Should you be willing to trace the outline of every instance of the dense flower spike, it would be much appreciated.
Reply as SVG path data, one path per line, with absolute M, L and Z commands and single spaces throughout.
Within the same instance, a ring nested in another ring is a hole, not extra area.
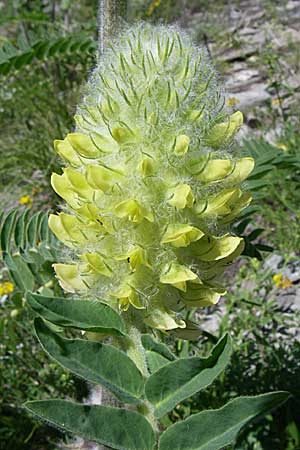
M 188 37 L 174 28 L 160 26 L 155 28 L 144 24 L 127 31 L 105 53 L 86 88 L 86 95 L 76 114 L 76 132 L 68 134 L 65 139 L 55 141 L 55 149 L 68 165 L 62 175 L 52 174 L 52 187 L 68 203 L 68 211 L 50 216 L 49 227 L 63 243 L 74 250 L 75 260 L 67 264 L 55 264 L 54 268 L 62 286 L 67 292 L 90 293 L 105 299 L 109 304 L 123 311 L 133 308 L 139 309 L 147 325 L 164 330 L 186 326 L 179 313 L 183 307 L 200 307 L 215 304 L 226 289 L 219 284 L 219 279 L 224 270 L 243 249 L 243 240 L 230 234 L 228 225 L 251 200 L 250 194 L 242 191 L 240 185 L 252 171 L 255 162 L 250 158 L 235 159 L 230 152 L 232 142 L 243 121 L 242 113 L 237 112 L 228 117 L 223 109 L 224 100 L 214 72 L 204 51 L 194 46 Z

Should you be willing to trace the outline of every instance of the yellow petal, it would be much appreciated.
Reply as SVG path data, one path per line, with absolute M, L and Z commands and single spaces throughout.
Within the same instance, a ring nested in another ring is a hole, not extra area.
M 99 209 L 93 204 L 86 203 L 79 208 L 75 208 L 75 212 L 79 215 L 84 219 L 90 220 L 85 224 L 85 229 L 83 230 L 85 234 L 89 231 L 91 232 L 97 232 L 97 236 L 99 237 L 99 232 L 105 233 L 106 232 L 110 234 L 114 234 L 115 230 L 112 224 L 112 220 L 108 217 L 103 217 L 100 213 Z M 89 239 L 93 239 L 89 233 Z
M 82 163 L 80 159 L 70 143 L 66 137 L 64 140 L 55 140 L 54 143 L 54 148 L 57 153 L 63 158 L 69 162 L 72 166 L 77 167 L 81 167 Z
M 63 213 L 57 215 L 51 214 L 49 217 L 48 223 L 49 227 L 59 240 L 63 242 L 68 246 L 73 247 L 79 244 L 82 244 L 86 242 L 86 240 L 79 228 L 80 224 L 75 216 L 70 215 Z
M 142 160 L 139 167 L 141 172 L 143 176 L 150 176 L 154 174 L 155 170 L 155 163 L 154 159 L 147 157 L 146 157 L 142 159 Z
M 91 204 L 84 204 L 84 205 L 77 209 L 76 208 L 76 213 L 80 214 L 79 215 L 91 220 L 96 221 L 100 219 L 100 214 L 99 210 L 95 205 Z
M 225 258 L 235 252 L 235 251 L 243 241 L 243 239 L 235 236 L 226 235 L 221 237 L 206 236 L 204 237 L 194 245 L 193 249 L 195 256 L 199 257 L 202 261 L 206 261 L 208 262 L 213 261 L 217 261 L 221 259 Z
M 76 170 L 71 168 L 67 168 L 65 169 L 64 170 L 64 174 L 67 178 L 69 182 L 72 189 L 76 192 L 83 198 L 85 198 L 89 200 L 92 200 L 93 196 L 93 190 L 88 184 L 83 174 Z
M 209 281 L 213 279 L 223 273 L 226 269 L 232 262 L 234 259 L 241 255 L 244 249 L 245 245 L 244 241 L 242 238 L 239 244 L 234 251 L 227 256 L 223 258 L 213 261 L 207 262 L 207 266 L 205 267 L 205 271 L 203 274 L 203 279 L 207 281 Z
M 226 290 L 220 289 L 217 291 L 204 285 L 195 284 L 191 283 L 188 287 L 186 292 L 182 296 L 184 303 L 189 307 L 203 307 L 212 305 L 217 304 L 222 294 L 223 296 L 226 292 Z
M 115 213 L 117 217 L 122 218 L 126 218 L 130 221 L 140 223 L 144 218 L 151 222 L 155 221 L 152 213 L 148 211 L 141 205 L 133 199 L 123 201 L 115 206 Z
M 116 170 L 111 169 L 107 168 L 97 165 L 88 165 L 86 172 L 86 179 L 88 184 L 94 189 L 99 189 L 105 192 L 111 189 L 122 177 L 121 173 Z
M 187 247 L 190 243 L 198 240 L 205 235 L 203 232 L 197 228 L 187 224 L 177 224 L 173 225 L 169 225 L 166 232 L 163 236 L 162 243 L 169 243 L 175 247 Z
M 117 143 L 121 145 L 124 144 L 131 142 L 136 138 L 135 134 L 126 127 L 124 127 L 116 126 L 115 128 L 114 126 L 111 133 L 113 138 Z
M 176 189 L 175 187 L 171 193 L 170 191 L 171 197 L 168 201 L 169 204 L 179 209 L 182 209 L 186 207 L 192 207 L 194 203 L 194 197 L 191 188 L 188 184 L 181 184 L 176 187 Z
M 215 125 L 210 131 L 207 137 L 207 144 L 213 148 L 219 148 L 227 145 L 233 139 L 235 135 L 243 124 L 243 117 L 242 112 L 238 111 L 230 116 L 228 121 Z
M 66 138 L 73 148 L 75 152 L 82 156 L 86 158 L 92 159 L 97 158 L 103 154 L 107 153 L 111 153 L 117 151 L 119 147 L 117 143 L 113 140 L 111 136 L 105 136 L 97 132 L 92 132 L 88 135 L 81 133 L 69 133 Z
M 231 212 L 230 214 L 225 216 L 221 223 L 225 224 L 230 222 L 240 214 L 240 212 L 250 204 L 252 200 L 252 197 L 251 193 L 247 192 L 243 193 L 241 190 L 239 196 L 234 202 L 230 202 L 229 207 L 231 208 Z
M 178 135 L 175 142 L 175 146 L 174 150 L 176 154 L 181 155 L 186 154 L 189 148 L 190 140 L 190 139 L 188 136 L 184 135 Z
M 51 177 L 51 184 L 55 192 L 67 202 L 72 208 L 76 208 L 80 207 L 82 202 L 81 202 L 77 193 L 73 191 L 69 181 L 67 177 L 63 174 L 64 175 L 59 175 L 55 173 L 53 173 Z
M 234 168 L 232 172 L 225 181 L 231 184 L 237 184 L 243 182 L 250 174 L 253 170 L 254 169 L 255 163 L 254 159 L 250 157 L 246 157 L 240 159 L 235 162 Z
M 147 315 L 144 319 L 144 321 L 147 325 L 151 327 L 159 330 L 164 331 L 170 330 L 178 328 L 185 328 L 186 324 L 182 319 L 178 319 L 174 313 L 170 311 L 163 307 L 157 307 L 147 311 Z
M 135 308 L 138 309 L 145 309 L 134 289 L 128 285 L 125 285 L 116 292 L 110 295 L 119 299 L 119 308 L 123 310 L 127 310 L 130 304 Z
M 172 263 L 169 269 L 165 274 L 160 277 L 160 282 L 164 284 L 170 284 L 182 291 L 186 291 L 186 281 L 195 280 L 199 280 L 197 275 L 185 266 L 176 263 Z
M 209 160 L 206 165 L 204 169 L 195 177 L 196 179 L 202 181 L 200 182 L 207 183 L 214 182 L 222 180 L 230 174 L 232 170 L 232 165 L 230 160 L 214 159 L 216 160 Z
M 230 201 L 240 193 L 241 193 L 240 189 L 236 188 L 229 188 L 231 189 L 226 189 L 222 191 L 216 195 L 200 201 L 198 201 L 194 208 L 197 215 L 201 215 L 203 217 L 207 217 L 216 215 L 219 216 L 223 216 L 229 214 L 231 211 L 230 205 Z
M 57 237 L 60 240 L 66 245 L 70 247 L 82 246 L 92 242 L 96 242 L 104 233 L 105 235 L 106 230 L 100 223 L 96 222 L 84 222 L 84 220 L 80 220 L 75 216 L 63 213 L 59 213 L 58 215 L 51 214 L 49 218 L 49 227 L 51 230 Z
M 68 133 L 67 138 L 76 153 L 86 158 L 96 158 L 100 156 L 102 152 L 98 149 L 89 136 L 82 133 Z
M 111 136 L 105 136 L 97 132 L 93 132 L 90 136 L 93 143 L 96 147 L 101 153 L 109 153 L 116 152 L 119 148 L 118 144 L 113 140 Z
M 147 267 L 151 267 L 149 262 L 148 259 L 146 251 L 140 247 L 135 247 L 127 253 L 125 254 L 119 255 L 114 257 L 114 259 L 119 260 L 127 260 L 129 264 L 132 271 L 135 271 L 136 269 L 139 265 L 143 265 Z
M 211 159 L 212 155 L 210 152 L 209 154 L 195 158 L 191 158 L 191 159 L 187 161 L 187 168 L 190 174 L 194 176 L 197 180 L 197 177 L 205 168 L 209 160 Z
M 110 277 L 112 276 L 112 272 L 110 268 L 105 263 L 102 257 L 97 253 L 88 253 L 80 255 L 80 259 L 81 259 L 86 262 L 90 266 L 91 270 L 95 272 L 105 276 Z
M 144 265 L 145 266 L 150 267 L 149 260 L 148 262 L 147 254 L 144 249 L 140 248 L 141 247 L 137 247 L 134 249 L 128 254 L 129 262 L 131 269 L 134 270 L 140 265 Z
M 53 188 L 56 192 L 59 195 L 73 208 L 79 208 L 84 200 L 92 201 L 94 193 L 93 189 L 88 185 L 86 181 L 84 176 L 79 172 L 71 168 L 67 168 L 62 175 L 60 175 L 53 173 L 51 179 L 51 183 Z
M 95 282 L 95 277 L 90 275 L 83 276 L 82 271 L 86 268 L 81 266 L 77 264 L 53 264 L 53 267 L 56 273 L 56 277 L 57 277 L 61 286 L 66 292 L 70 292 L 74 293 L 78 291 L 85 291 L 89 289 L 91 285 Z
M 129 308 L 130 304 L 129 299 L 128 297 L 120 297 L 118 300 L 119 305 L 119 309 L 122 311 L 126 312 Z

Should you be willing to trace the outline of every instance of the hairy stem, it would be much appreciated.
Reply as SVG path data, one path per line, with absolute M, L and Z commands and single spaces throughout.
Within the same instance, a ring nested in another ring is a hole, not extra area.
M 134 362 L 145 378 L 148 378 L 150 375 L 147 364 L 146 357 L 146 353 L 141 340 L 142 331 L 140 328 L 141 319 L 138 315 L 139 314 L 129 313 L 126 319 L 126 323 L 128 324 L 127 330 L 128 338 L 126 341 L 126 350 L 127 354 Z M 154 409 L 152 405 L 146 400 L 142 404 L 137 407 L 139 413 L 143 414 L 148 420 L 151 424 L 154 430 L 159 431 L 159 425 L 154 415 Z
M 123 20 L 126 20 L 127 10 L 127 0 L 99 0 L 98 20 L 99 28 L 99 53 L 101 57 L 105 48 L 110 39 L 115 36 L 120 29 L 122 25 Z

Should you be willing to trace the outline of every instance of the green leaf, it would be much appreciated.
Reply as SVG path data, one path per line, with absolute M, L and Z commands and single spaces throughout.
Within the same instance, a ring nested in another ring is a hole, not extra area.
M 39 233 L 41 240 L 42 241 L 49 242 L 50 236 L 50 230 L 48 224 L 48 215 L 45 214 L 40 223 Z
M 147 350 L 155 352 L 166 358 L 171 361 L 175 360 L 176 356 L 172 353 L 166 345 L 160 342 L 158 342 L 149 334 L 143 334 L 141 338 L 142 340 L 143 347 Z
M 38 212 L 31 217 L 27 227 L 27 240 L 28 246 L 33 247 L 37 245 L 38 236 L 39 224 L 41 219 L 44 214 L 43 212 Z
M 282 391 L 260 395 L 255 397 L 242 397 L 234 399 L 220 409 L 204 411 L 194 415 L 183 421 L 175 424 L 168 428 L 161 436 L 159 444 L 159 450 L 217 450 L 227 446 L 234 441 L 242 428 L 251 420 L 257 416 L 264 414 L 283 403 L 289 397 L 289 393 Z
M 43 420 L 70 433 L 80 436 L 88 440 L 95 441 L 111 448 L 122 450 L 153 450 L 155 445 L 155 436 L 152 428 L 148 421 L 140 414 L 132 411 L 110 407 L 91 405 L 85 405 L 62 400 L 46 400 L 44 401 L 38 401 L 28 402 L 24 405 L 26 409 Z
M 31 210 L 27 209 L 25 211 L 21 213 L 16 222 L 14 235 L 15 243 L 17 248 L 24 248 L 25 246 L 26 241 L 25 228 L 28 217 L 30 211 Z
M 178 403 L 211 384 L 214 379 L 221 373 L 229 362 L 231 351 L 231 341 L 229 335 L 225 335 L 217 344 L 209 357 L 205 358 L 196 357 L 184 358 L 169 363 L 160 369 L 148 378 L 145 388 L 146 397 L 155 407 L 154 413 L 157 418 L 161 417 L 174 408 Z
M 169 360 L 162 356 L 160 354 L 153 351 L 146 351 L 146 359 L 148 368 L 151 374 L 155 372 L 162 367 L 168 363 L 169 363 Z
M 1 246 L 1 251 L 5 251 L 9 250 L 11 237 L 13 232 L 16 218 L 17 214 L 17 210 L 15 209 L 8 213 L 3 222 L 1 230 L 1 240 L 0 238 Z
M 50 322 L 63 327 L 69 327 L 87 331 L 111 334 L 120 334 L 125 335 L 125 325 L 120 315 L 106 304 L 96 300 L 89 300 L 69 299 L 57 297 L 47 297 L 32 293 L 28 293 L 26 298 L 29 305 L 36 313 Z
M 196 324 L 190 320 L 186 320 L 186 327 L 184 328 L 178 328 L 174 330 L 171 331 L 171 334 L 175 336 L 180 339 L 194 341 L 198 340 L 201 334 L 202 335 L 203 334 L 203 330 Z
M 3 252 L 3 260 L 10 272 L 10 274 L 17 286 L 24 292 L 28 290 L 33 290 L 35 285 L 35 278 L 32 273 L 29 267 L 19 254 L 12 255 L 8 252 Z
M 259 237 L 265 230 L 264 228 L 257 228 L 255 229 L 250 233 L 246 236 L 244 237 L 246 237 L 248 241 L 253 241 Z
M 0 75 L 7 75 L 10 71 L 14 72 L 16 68 L 19 69 L 38 60 L 53 58 L 58 56 L 63 57 L 68 57 L 76 54 L 78 58 L 86 57 L 90 54 L 94 54 L 97 47 L 97 43 L 84 33 L 76 34 L 71 33 L 67 36 L 62 36 L 53 40 L 49 37 L 45 40 L 39 40 L 27 45 L 25 49 L 23 46 L 14 47 L 11 42 L 7 40 L 5 44 L 0 50 Z M 83 43 L 85 51 L 81 50 Z
M 54 275 L 53 270 L 44 270 L 48 261 L 55 261 L 55 246 L 51 242 L 50 247 L 46 248 L 47 243 L 42 242 L 40 231 L 40 223 L 47 219 L 47 215 L 43 212 L 39 212 L 33 215 L 31 214 L 29 209 L 17 208 L 4 214 L 1 235 L 2 257 L 5 264 L 10 272 L 10 276 L 23 293 L 34 290 L 37 285 L 42 285 L 48 282 Z
M 46 352 L 61 365 L 87 381 L 102 385 L 113 392 L 120 400 L 126 403 L 139 403 L 144 390 L 144 379 L 141 373 L 130 358 L 125 353 L 110 345 L 106 345 L 99 342 L 79 339 L 66 339 L 53 332 L 45 324 L 42 319 L 38 318 L 35 321 L 35 330 L 40 343 Z

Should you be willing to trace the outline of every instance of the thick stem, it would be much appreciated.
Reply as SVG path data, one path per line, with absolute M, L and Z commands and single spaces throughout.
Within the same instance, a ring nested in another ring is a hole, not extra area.
M 101 57 L 105 48 L 110 40 L 117 34 L 121 27 L 124 20 L 126 20 L 127 14 L 127 0 L 99 0 L 98 20 L 99 28 L 99 53 Z
M 126 350 L 127 354 L 134 362 L 145 378 L 148 378 L 150 375 L 147 364 L 146 357 L 146 353 L 141 340 L 141 335 L 142 333 L 139 324 L 141 323 L 141 319 L 138 314 L 131 313 L 127 314 L 126 320 L 127 326 L 128 339 L 126 341 Z M 146 400 L 141 405 L 137 407 L 138 411 L 146 417 L 152 426 L 155 431 L 159 431 L 159 425 L 154 415 L 154 409 L 152 405 Z

